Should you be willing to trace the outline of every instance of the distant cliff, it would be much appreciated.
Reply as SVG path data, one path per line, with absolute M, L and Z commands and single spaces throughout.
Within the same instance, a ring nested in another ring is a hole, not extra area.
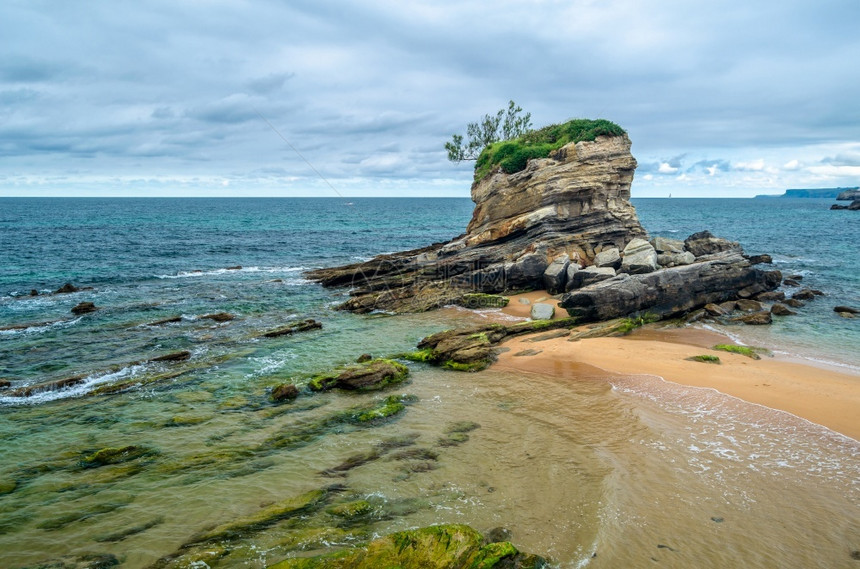
M 784 194 L 779 195 L 775 194 L 771 194 L 757 195 L 756 198 L 825 198 L 843 200 L 857 199 L 856 198 L 846 197 L 840 197 L 844 194 L 846 195 L 850 192 L 860 195 L 860 187 L 853 187 L 849 188 L 830 188 L 808 189 L 787 189 Z

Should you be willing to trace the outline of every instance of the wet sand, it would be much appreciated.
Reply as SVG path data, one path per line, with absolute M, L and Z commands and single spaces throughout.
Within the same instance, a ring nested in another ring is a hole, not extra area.
M 666 331 L 645 328 L 637 330 L 625 337 L 587 339 L 571 342 L 566 336 L 536 342 L 531 340 L 536 336 L 515 338 L 502 344 L 510 350 L 501 354 L 494 368 L 501 370 L 543 374 L 560 377 L 575 377 L 577 366 L 584 364 L 617 374 L 658 376 L 668 381 L 689 386 L 713 389 L 749 402 L 788 412 L 860 441 L 860 375 L 820 368 L 763 356 L 761 360 L 754 360 L 745 356 L 709 349 L 717 343 L 734 343 L 720 334 L 700 329 L 674 329 Z M 720 365 L 686 360 L 696 355 L 714 355 L 720 358 Z M 533 355 L 515 355 L 526 350 L 540 352 Z
M 824 366 L 809 365 L 785 358 L 779 359 L 767 356 L 754 360 L 745 356 L 709 349 L 716 344 L 733 344 L 732 339 L 715 332 L 694 328 L 656 329 L 645 327 L 622 338 L 599 338 L 568 342 L 566 336 L 533 343 L 528 337 L 517 338 L 504 343 L 510 350 L 499 357 L 496 368 L 514 371 L 540 373 L 563 377 L 575 376 L 572 370 L 576 364 L 584 364 L 617 374 L 658 376 L 668 381 L 689 386 L 713 389 L 749 402 L 788 412 L 860 441 L 860 374 Z M 566 312 L 558 307 L 558 301 L 544 291 L 535 291 L 512 296 L 509 305 L 501 311 L 509 316 L 528 317 L 531 305 L 536 302 L 552 303 L 557 307 L 555 318 L 566 317 Z M 686 360 L 698 355 L 714 355 L 720 358 L 720 365 Z M 541 351 L 535 356 L 513 356 L 525 350 Z

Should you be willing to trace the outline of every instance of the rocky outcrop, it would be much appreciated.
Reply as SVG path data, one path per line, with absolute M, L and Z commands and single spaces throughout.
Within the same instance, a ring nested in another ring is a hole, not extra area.
M 860 210 L 860 199 L 855 199 L 850 205 L 844 206 L 846 205 L 835 204 L 831 206 L 830 210 L 851 210 L 853 211 Z
M 498 168 L 475 182 L 471 189 L 475 208 L 465 234 L 451 241 L 343 267 L 310 271 L 308 277 L 326 286 L 348 286 L 350 297 L 340 308 L 362 313 L 378 310 L 400 312 L 429 310 L 448 304 L 462 304 L 468 294 L 506 292 L 547 288 L 551 294 L 565 293 L 561 304 L 575 318 L 587 321 L 611 319 L 647 310 L 663 317 L 676 316 L 708 304 L 748 298 L 777 288 L 782 280 L 778 272 L 763 272 L 752 265 L 769 262 L 770 256 L 746 257 L 739 244 L 702 231 L 682 242 L 658 237 L 649 242 L 628 199 L 636 162 L 630 153 L 630 142 L 626 135 L 599 137 L 592 142 L 571 143 L 551 153 L 548 158 L 530 160 L 524 170 L 509 175 Z M 468 339 L 465 359 L 442 358 L 453 366 L 469 366 L 486 360 L 488 346 L 477 336 Z
M 775 289 L 781 281 L 781 274 L 777 271 L 766 272 L 753 268 L 738 249 L 730 249 L 711 255 L 712 246 L 697 249 L 708 258 L 692 264 L 667 268 L 644 274 L 623 274 L 566 294 L 560 304 L 572 316 L 582 321 L 597 321 L 615 318 L 638 312 L 650 312 L 663 318 L 678 316 L 711 303 L 715 304 Z
M 835 200 L 842 201 L 853 201 L 860 200 L 860 189 L 856 188 L 848 189 L 838 194 Z
M 350 297 L 340 308 L 358 312 L 381 310 L 401 312 L 422 311 L 457 302 L 467 292 L 499 293 L 504 291 L 542 288 L 548 284 L 560 293 L 565 289 L 570 266 L 590 266 L 596 254 L 611 248 L 622 249 L 634 238 L 646 235 L 628 198 L 636 162 L 630 152 L 630 140 L 625 135 L 612 137 L 602 136 L 591 142 L 572 143 L 562 147 L 546 158 L 531 160 L 523 171 L 507 175 L 499 168 L 472 185 L 472 198 L 476 205 L 466 233 L 451 241 L 397 254 L 380 256 L 368 262 L 335 268 L 310 271 L 308 277 L 326 286 L 351 286 Z M 562 260 L 567 255 L 568 269 L 561 272 Z

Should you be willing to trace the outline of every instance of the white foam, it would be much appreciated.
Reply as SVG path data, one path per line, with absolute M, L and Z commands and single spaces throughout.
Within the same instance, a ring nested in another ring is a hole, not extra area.
M 144 364 L 139 364 L 125 367 L 117 371 L 103 374 L 95 374 L 88 376 L 79 384 L 57 390 L 37 392 L 28 397 L 12 397 L 6 396 L 0 397 L 0 405 L 8 405 L 12 406 L 41 404 L 57 400 L 83 396 L 90 392 L 96 386 L 116 381 L 134 377 L 147 368 Z
M 308 270 L 308 267 L 298 266 L 300 267 L 268 267 L 250 266 L 239 269 L 233 269 L 223 268 L 206 271 L 183 271 L 173 275 L 156 275 L 156 278 L 163 279 L 176 279 L 197 277 L 210 276 L 218 276 L 230 274 L 255 273 L 260 273 L 277 274 L 298 272 Z M 296 279 L 304 281 L 307 279 Z

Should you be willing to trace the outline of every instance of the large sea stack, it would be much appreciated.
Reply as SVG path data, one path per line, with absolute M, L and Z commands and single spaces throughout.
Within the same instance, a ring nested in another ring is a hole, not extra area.
M 470 192 L 476 207 L 466 233 L 446 243 L 437 243 L 421 249 L 380 256 L 364 263 L 311 271 L 308 276 L 326 286 L 350 287 L 349 298 L 340 308 L 361 313 L 373 311 L 418 312 L 460 302 L 473 293 L 497 293 L 548 288 L 552 294 L 567 292 L 561 305 L 585 321 L 611 318 L 649 309 L 662 316 L 673 315 L 713 302 L 748 296 L 775 288 L 781 279 L 754 268 L 737 244 L 702 233 L 686 243 L 657 238 L 649 243 L 629 198 L 636 162 L 630 152 L 631 140 L 622 133 L 569 143 L 552 150 L 547 157 L 528 160 L 525 167 L 507 174 L 504 163 L 481 172 L 481 160 Z

